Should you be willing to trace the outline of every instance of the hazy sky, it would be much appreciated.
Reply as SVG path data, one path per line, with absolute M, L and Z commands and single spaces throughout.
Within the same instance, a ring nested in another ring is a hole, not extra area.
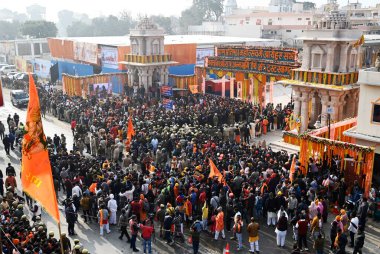
M 123 10 L 128 10 L 135 16 L 138 14 L 145 14 L 149 15 L 156 14 L 160 14 L 169 16 L 172 15 L 180 16 L 181 11 L 185 9 L 191 5 L 192 0 L 65 0 L 61 1 L 57 0 L 19 0 L 9 1 L 1 0 L 0 8 L 8 8 L 14 11 L 21 12 L 26 12 L 25 7 L 35 3 L 47 7 L 47 19 L 56 21 L 57 17 L 56 13 L 60 10 L 67 9 L 77 12 L 86 13 L 91 17 L 102 15 L 107 15 L 111 14 L 118 15 Z M 237 0 L 238 5 L 241 7 L 251 7 L 259 5 L 267 5 L 271 0 Z M 380 2 L 379 0 L 361 0 L 364 6 L 374 5 Z M 327 0 L 311 0 L 319 5 L 328 1 Z M 337 0 L 342 5 L 347 5 L 347 0 Z

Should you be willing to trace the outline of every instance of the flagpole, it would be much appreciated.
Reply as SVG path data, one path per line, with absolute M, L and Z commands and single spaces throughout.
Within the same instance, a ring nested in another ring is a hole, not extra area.
M 63 240 L 61 230 L 61 225 L 59 220 L 58 225 L 60 240 L 61 254 L 65 254 L 64 251 L 63 244 Z

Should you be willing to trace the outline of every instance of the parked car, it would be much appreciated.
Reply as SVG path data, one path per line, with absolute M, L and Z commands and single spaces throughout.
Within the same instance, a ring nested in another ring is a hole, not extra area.
M 29 77 L 28 73 L 19 73 L 14 76 L 13 83 L 13 88 L 16 89 L 27 89 L 29 84 Z M 36 84 L 38 79 L 37 75 L 33 73 L 32 75 Z
M 12 90 L 10 93 L 11 101 L 12 105 L 18 107 L 25 107 L 28 105 L 29 99 L 29 95 L 23 90 Z
M 5 75 L 9 73 L 10 72 L 15 72 L 16 70 L 16 66 L 14 65 L 6 65 L 8 66 L 4 66 L 0 68 L 0 72 L 1 74 L 5 74 Z

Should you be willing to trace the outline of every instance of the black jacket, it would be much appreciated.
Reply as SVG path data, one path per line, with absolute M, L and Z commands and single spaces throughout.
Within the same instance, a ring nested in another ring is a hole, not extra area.
M 365 236 L 364 232 L 360 233 L 359 233 L 356 238 L 355 241 L 355 249 L 360 249 L 364 246 L 364 242 Z

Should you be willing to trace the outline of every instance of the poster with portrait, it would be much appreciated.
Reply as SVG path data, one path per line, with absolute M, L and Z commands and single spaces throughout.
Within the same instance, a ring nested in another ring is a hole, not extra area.
M 116 47 L 102 46 L 101 47 L 101 60 L 102 66 L 107 68 L 118 69 L 118 51 Z
M 98 95 L 99 97 L 103 94 L 105 93 L 108 94 L 112 94 L 112 83 L 98 83 L 94 84 L 89 85 L 90 95 Z
M 196 51 L 196 65 L 204 66 L 205 58 L 209 56 L 214 56 L 214 48 L 198 48 Z
M 98 63 L 98 49 L 97 44 L 88 43 L 82 42 L 75 42 L 73 43 L 74 53 L 74 59 L 89 63 L 96 64 Z
M 51 61 L 42 59 L 35 59 L 33 65 L 33 70 L 36 75 L 40 78 L 46 79 L 50 77 L 50 71 L 51 65 L 52 67 Z

